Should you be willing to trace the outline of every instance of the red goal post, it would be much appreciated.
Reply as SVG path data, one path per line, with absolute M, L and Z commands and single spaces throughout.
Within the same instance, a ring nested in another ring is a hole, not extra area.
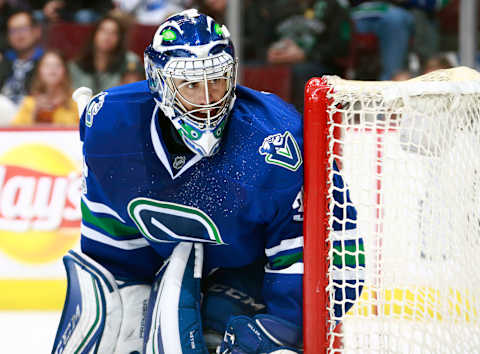
M 327 305 L 327 294 L 324 290 L 328 283 L 327 275 L 328 269 L 327 259 L 328 253 L 327 232 L 329 220 L 327 214 L 328 210 L 327 147 L 328 142 L 326 138 L 327 122 L 325 115 L 328 105 L 326 94 L 328 87 L 320 78 L 313 78 L 308 83 L 305 90 L 304 128 L 304 155 L 309 159 L 305 159 L 304 170 L 304 203 L 309 206 L 304 209 L 304 284 L 303 289 L 304 305 L 304 345 L 305 353 L 314 354 L 317 349 L 327 347 L 327 322 L 328 318 Z
M 327 97 L 327 92 L 332 89 L 323 78 L 313 78 L 307 83 L 305 91 L 304 132 L 304 153 L 309 159 L 305 161 L 304 174 L 304 204 L 309 205 L 304 214 L 304 235 L 317 235 L 313 237 L 305 237 L 304 252 L 304 345 L 305 353 L 317 353 L 319 348 L 328 348 L 329 330 L 328 325 L 329 315 L 327 310 L 328 298 L 327 292 L 320 290 L 326 288 L 329 282 L 327 275 L 329 266 L 327 261 L 330 245 L 328 238 L 330 220 L 329 215 L 329 205 L 331 197 L 329 193 L 329 172 L 331 168 L 328 145 L 332 144 L 332 151 L 339 153 L 340 147 L 331 137 L 339 138 L 341 132 L 338 128 L 329 126 L 327 115 L 328 108 L 331 102 Z M 341 122 L 341 116 L 336 113 L 332 118 L 335 122 Z M 338 341 L 334 338 L 334 346 L 339 346 Z M 332 130 L 332 135 L 328 134 L 330 127 Z M 336 162 L 341 164 L 341 160 Z

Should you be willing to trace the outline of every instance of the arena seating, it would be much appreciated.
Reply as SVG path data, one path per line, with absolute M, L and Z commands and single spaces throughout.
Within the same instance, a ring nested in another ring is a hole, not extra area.
M 72 59 L 79 55 L 84 47 L 89 38 L 94 27 L 90 24 L 82 24 L 66 22 L 61 22 L 52 24 L 51 24 L 45 28 L 44 34 L 44 44 L 46 48 L 59 50 L 65 55 L 67 59 Z
M 272 92 L 278 95 L 288 102 L 291 97 L 291 74 L 289 66 L 279 65 L 243 65 L 240 70 L 241 74 L 239 82 L 257 90 Z M 54 48 L 63 52 L 67 59 L 73 59 L 79 55 L 88 41 L 93 30 L 94 26 L 90 24 L 81 24 L 64 22 L 49 25 L 45 30 L 44 43 L 45 47 L 50 48 Z M 154 34 L 157 27 L 139 24 L 134 24 L 130 29 L 127 37 L 128 41 L 128 48 L 137 54 L 143 59 L 143 51 L 150 42 Z

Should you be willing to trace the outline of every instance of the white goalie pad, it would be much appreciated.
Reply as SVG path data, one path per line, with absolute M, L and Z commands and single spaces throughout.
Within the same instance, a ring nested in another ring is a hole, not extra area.
M 111 273 L 92 259 L 81 253 L 69 251 L 64 260 L 68 281 L 67 294 L 61 320 L 57 332 L 52 353 L 99 353 L 106 354 L 111 353 L 122 354 L 137 351 L 142 352 L 143 336 L 144 309 L 148 301 L 150 290 L 150 285 L 142 284 L 129 285 L 125 284 L 119 286 Z
M 177 245 L 172 254 L 160 270 L 154 283 L 149 305 L 146 325 L 145 354 L 193 354 L 208 353 L 204 342 L 201 325 L 200 302 L 201 298 L 200 285 L 203 263 L 203 245 L 182 242 Z

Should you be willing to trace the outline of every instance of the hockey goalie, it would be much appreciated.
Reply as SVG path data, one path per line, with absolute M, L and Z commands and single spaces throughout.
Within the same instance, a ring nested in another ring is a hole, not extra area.
M 228 30 L 211 18 L 192 9 L 173 15 L 160 25 L 145 52 L 145 67 L 147 80 L 106 90 L 90 98 L 81 116 L 80 129 L 84 159 L 82 193 L 81 251 L 71 251 L 63 258 L 68 278 L 68 289 L 62 316 L 54 343 L 53 353 L 220 353 L 294 353 L 302 351 L 302 278 L 303 274 L 302 199 L 303 169 L 301 116 L 291 106 L 272 94 L 258 92 L 236 84 L 237 63 Z M 346 226 L 355 232 L 356 212 L 346 193 L 337 195 L 336 217 L 350 219 Z M 338 172 L 335 183 L 344 184 Z M 353 297 L 355 291 L 338 296 Z M 337 309 L 346 313 L 347 307 Z

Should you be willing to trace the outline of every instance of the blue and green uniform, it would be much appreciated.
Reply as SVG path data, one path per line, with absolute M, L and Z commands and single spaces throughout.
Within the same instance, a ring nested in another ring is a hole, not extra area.
M 204 274 L 210 274 L 213 269 L 250 269 L 249 265 L 260 264 L 261 294 L 266 313 L 280 317 L 301 327 L 302 317 L 303 237 L 302 225 L 303 145 L 301 116 L 291 106 L 272 94 L 262 93 L 240 86 L 236 89 L 237 99 L 228 121 L 219 153 L 205 159 L 185 151 L 169 152 L 165 138 L 164 123 L 167 119 L 158 108 L 145 81 L 109 89 L 94 97 L 90 102 L 81 118 L 80 129 L 84 159 L 82 207 L 82 251 L 104 266 L 118 279 L 151 281 L 165 258 L 169 256 L 176 244 L 181 241 L 203 242 L 204 246 Z M 336 231 L 347 229 L 352 243 L 339 243 L 336 247 L 350 247 L 360 239 L 356 232 L 356 212 L 345 192 L 334 193 L 337 222 L 332 225 Z M 337 174 L 334 182 L 343 187 L 343 179 Z M 363 264 L 348 264 L 355 268 Z

